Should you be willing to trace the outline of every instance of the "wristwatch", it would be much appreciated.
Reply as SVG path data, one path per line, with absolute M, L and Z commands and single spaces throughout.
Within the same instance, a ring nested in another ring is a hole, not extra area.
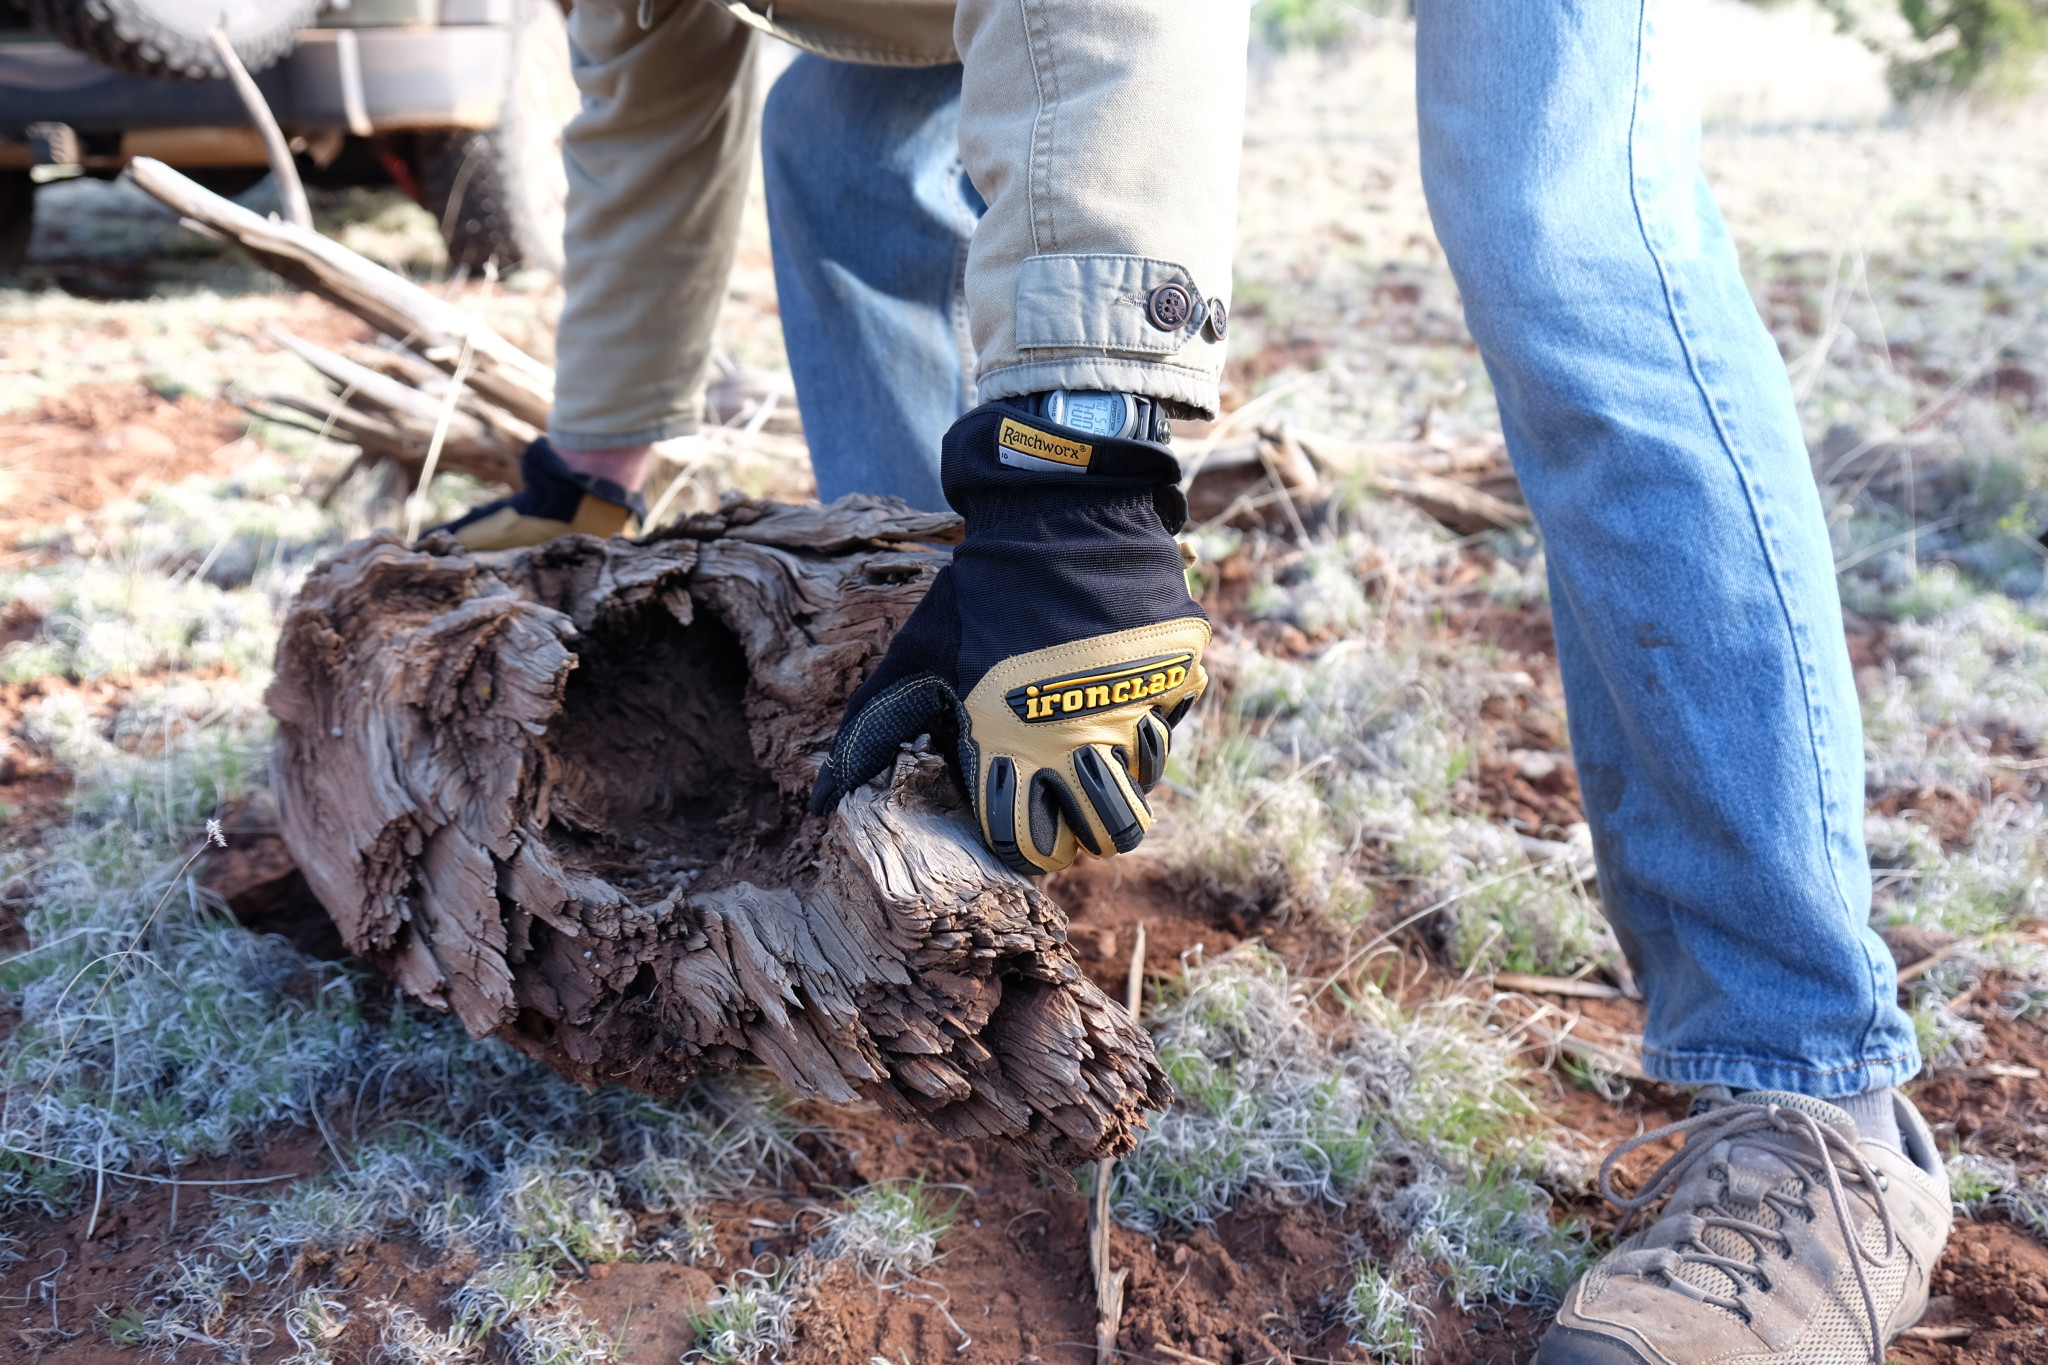
M 1088 435 L 1110 439 L 1130 439 L 1164 443 L 1171 440 L 1169 422 L 1160 404 L 1147 396 L 1118 392 L 1059 389 L 1004 400 L 1048 421 Z M 1072 472 L 1068 465 L 1015 449 L 1007 443 L 998 446 L 1000 462 L 1015 468 Z

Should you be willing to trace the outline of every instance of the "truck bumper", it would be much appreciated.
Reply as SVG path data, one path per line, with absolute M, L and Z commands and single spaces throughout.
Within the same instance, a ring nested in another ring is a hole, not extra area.
M 497 124 L 510 78 L 511 30 L 498 24 L 438 28 L 306 30 L 292 55 L 255 77 L 279 122 L 290 133 L 338 130 L 362 134 L 446 128 L 487 129 Z M 0 43 L 0 164 L 12 163 L 30 123 L 64 123 L 86 137 L 152 131 L 247 130 L 249 121 L 231 85 L 225 80 L 196 81 L 148 79 L 118 74 L 51 40 L 12 37 Z M 223 156 L 242 138 L 219 138 Z

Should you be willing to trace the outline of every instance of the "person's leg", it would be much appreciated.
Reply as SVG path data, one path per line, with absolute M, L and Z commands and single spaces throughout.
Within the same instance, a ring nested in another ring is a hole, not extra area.
M 1604 903 L 1646 995 L 1645 1070 L 1662 1080 L 1701 1088 L 1701 1113 L 1615 1151 L 1682 1134 L 1687 1144 L 1648 1180 L 1641 1200 L 1664 1210 L 1572 1286 L 1539 1350 L 1539 1365 L 1631 1365 L 1872 1359 L 1922 1312 L 1951 1217 L 1946 1174 L 1925 1121 L 1892 1089 L 1918 1067 L 1914 1030 L 1897 1004 L 1892 960 L 1869 926 L 1860 719 L 1842 630 L 1828 534 L 1782 362 L 1746 291 L 1733 249 L 1700 175 L 1683 40 L 1667 29 L 1685 0 L 1420 0 L 1417 75 L 1426 191 L 1497 396 L 1509 449 L 1546 542 L 1558 652 Z
M 1869 926 L 1860 719 L 1841 624 L 1829 539 L 1782 362 L 1747 293 L 1732 246 L 1698 170 L 1697 127 L 1664 0 L 1586 6 L 1559 0 L 1424 0 L 1418 7 L 1418 77 L 1425 181 L 1434 219 L 1495 387 L 1510 451 L 1545 540 L 1573 744 L 1599 859 L 1602 896 L 1648 999 L 1645 1070 L 1669 1083 L 1789 1090 L 1831 1100 L 1900 1083 L 1918 1067 L 1913 1029 L 1896 1003 L 1893 962 Z
M 962 287 L 968 244 L 983 205 L 963 171 L 957 143 L 961 69 L 861 66 L 805 55 L 796 59 L 772 89 L 764 116 L 762 155 L 781 320 L 821 498 L 828 501 L 851 491 L 891 494 L 927 511 L 945 507 L 938 476 L 943 433 L 973 404 L 972 353 Z

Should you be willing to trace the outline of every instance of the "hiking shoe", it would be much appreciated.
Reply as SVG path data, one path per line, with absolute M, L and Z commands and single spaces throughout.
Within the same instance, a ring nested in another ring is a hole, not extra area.
M 614 481 L 572 471 L 545 437 L 533 441 L 522 455 L 521 470 L 524 487 L 514 495 L 476 507 L 454 521 L 430 528 L 429 533 L 451 531 L 466 550 L 483 551 L 523 548 L 573 533 L 605 537 L 632 534 L 646 510 L 638 493 L 630 493 Z
M 1947 1175 L 1924 1120 L 1903 1096 L 1893 1096 L 1904 1152 L 1860 1139 L 1851 1116 L 1827 1102 L 1784 1092 L 1750 1091 L 1683 1121 L 1623 1142 L 1602 1163 L 1601 1194 L 1632 1215 L 1664 1200 L 1660 1216 L 1609 1252 L 1570 1290 L 1536 1356 L 1539 1365 L 1882 1365 L 1885 1346 L 1925 1312 L 1930 1271 L 1948 1236 L 1952 1216 Z M 1617 1161 L 1641 1145 L 1683 1133 L 1688 1141 L 1632 1195 L 1616 1194 L 1611 1177 Z

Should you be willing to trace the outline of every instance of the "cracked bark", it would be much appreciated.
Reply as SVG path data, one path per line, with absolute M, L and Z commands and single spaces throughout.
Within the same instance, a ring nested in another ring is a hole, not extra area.
M 1077 969 L 1058 907 L 983 850 L 959 792 L 938 757 L 915 751 L 823 820 L 802 807 L 847 698 L 930 583 L 958 522 L 857 496 L 824 509 L 738 501 L 641 544 L 573 537 L 524 551 L 469 555 L 444 536 L 413 550 L 386 533 L 349 546 L 311 577 L 285 622 L 269 704 L 280 723 L 272 770 L 287 844 L 348 944 L 420 1000 L 455 1013 L 474 1036 L 498 1035 L 571 1079 L 669 1093 L 699 1072 L 759 1060 L 798 1093 L 841 1102 L 865 1096 L 951 1136 L 1001 1139 L 1042 1160 L 1069 1166 L 1128 1151 L 1143 1109 L 1164 1107 L 1170 1093 L 1146 1035 Z

